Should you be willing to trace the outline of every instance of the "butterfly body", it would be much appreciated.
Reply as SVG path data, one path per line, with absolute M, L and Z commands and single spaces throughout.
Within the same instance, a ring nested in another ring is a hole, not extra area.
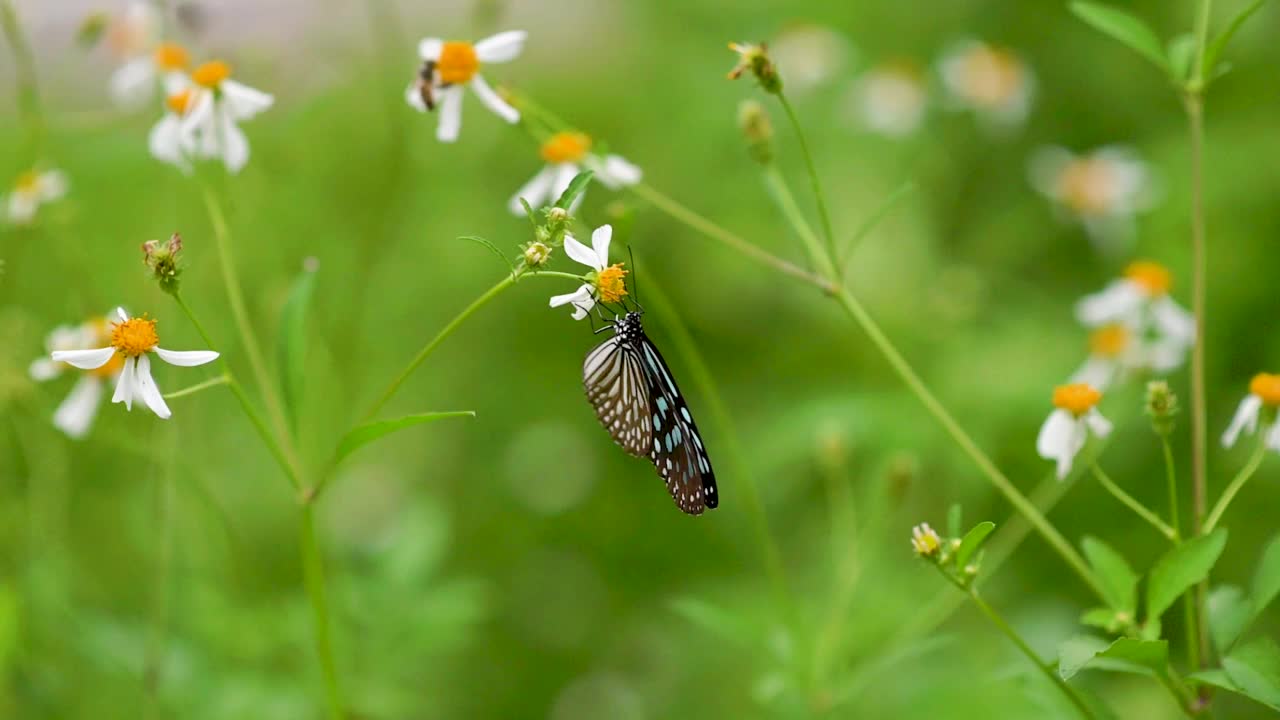
M 674 501 L 683 512 L 696 515 L 719 504 L 714 472 L 699 432 L 685 401 L 661 353 L 644 332 L 640 312 L 629 312 L 608 326 L 615 334 L 588 353 L 584 362 L 584 383 L 587 395 L 602 423 L 619 445 L 630 454 L 649 459 L 665 482 Z

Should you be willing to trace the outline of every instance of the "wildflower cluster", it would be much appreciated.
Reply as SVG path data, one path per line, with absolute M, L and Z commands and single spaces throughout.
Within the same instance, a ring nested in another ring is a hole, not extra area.
M 962 536 L 954 537 L 943 537 L 926 522 L 913 526 L 910 540 L 912 548 L 917 557 L 922 559 L 934 566 L 954 583 L 963 588 L 968 588 L 979 574 L 983 555 L 981 547 L 995 527 L 993 523 L 985 522 L 977 525 Z M 958 520 L 958 507 L 953 510 Z

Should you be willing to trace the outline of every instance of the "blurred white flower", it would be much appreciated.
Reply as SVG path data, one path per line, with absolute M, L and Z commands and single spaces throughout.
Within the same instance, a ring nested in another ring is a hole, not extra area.
M 1078 320 L 1087 327 L 1095 328 L 1111 325 L 1122 325 L 1143 342 L 1143 364 L 1156 372 L 1166 372 L 1180 366 L 1186 353 L 1195 342 L 1196 326 L 1194 317 L 1168 295 L 1173 281 L 1171 273 L 1160 264 L 1146 260 L 1133 262 L 1127 267 L 1123 278 L 1115 280 L 1100 292 L 1086 296 L 1077 303 L 1075 311 Z
M 938 553 L 941 547 L 942 541 L 937 532 L 927 523 L 922 523 L 913 527 L 911 541 L 912 547 L 916 554 L 922 557 L 930 557 Z
M 843 35 L 829 27 L 810 23 L 801 23 L 784 28 L 768 46 L 770 55 L 782 77 L 786 90 L 797 93 L 804 93 L 832 80 L 850 63 L 853 53 L 851 45 Z
M 144 318 L 130 318 L 122 308 L 117 308 L 119 322 L 113 323 L 108 344 L 100 349 L 54 350 L 51 354 L 52 361 L 66 363 L 82 370 L 96 370 L 112 363 L 114 359 L 123 358 L 112 402 L 125 404 L 131 411 L 133 400 L 140 398 L 159 418 L 168 419 L 172 414 L 152 378 L 150 354 L 154 354 L 171 365 L 188 367 L 206 364 L 218 358 L 220 353 L 212 351 L 171 351 L 158 347 L 159 339 L 155 329 L 156 321 Z
M 516 215 L 524 215 L 521 197 L 532 207 L 537 208 L 554 201 L 566 190 L 573 179 L 585 167 L 594 172 L 594 178 L 612 190 L 636 184 L 642 179 L 642 173 L 639 168 L 618 155 L 611 154 L 602 157 L 589 152 L 592 143 L 589 136 L 575 132 L 559 132 L 544 141 L 540 148 L 540 154 L 547 164 L 542 170 L 516 192 L 509 202 L 508 208 Z M 569 209 L 572 213 L 584 197 L 580 194 Z
M 1265 373 L 1260 373 L 1251 380 L 1249 393 L 1241 402 L 1229 426 L 1222 437 L 1223 446 L 1230 448 L 1235 444 L 1242 431 L 1252 435 L 1257 431 L 1260 421 L 1264 423 L 1265 442 L 1268 449 L 1280 451 L 1280 423 L 1276 422 L 1277 410 L 1280 406 L 1280 375 Z
M 550 297 L 550 307 L 558 307 L 571 303 L 574 309 L 572 316 L 574 320 L 583 320 L 598 300 L 608 303 L 618 303 L 626 293 L 624 278 L 627 271 L 622 269 L 622 263 L 609 266 L 609 250 L 612 234 L 612 227 L 604 224 L 592 233 L 592 247 L 587 247 L 570 235 L 565 235 L 564 248 L 567 255 L 577 262 L 592 268 L 585 283 L 572 293 Z
M 1024 61 L 1011 50 L 967 39 L 957 44 L 943 54 L 938 64 L 941 80 L 955 107 L 974 111 L 982 120 L 997 128 L 1020 127 L 1029 113 L 1035 87 L 1034 75 Z
M 181 148 L 181 155 L 220 159 L 229 172 L 238 173 L 249 160 L 250 149 L 247 139 L 237 122 L 252 118 L 271 107 L 274 102 L 273 96 L 231 79 L 231 67 L 223 61 L 215 60 L 200 65 L 191 74 L 191 87 L 179 90 L 168 98 L 169 111 L 182 110 L 177 134 Z M 161 158 L 156 151 L 158 125 L 152 132 L 152 153 Z M 173 131 L 168 128 L 160 134 Z
M 116 379 L 123 367 L 123 359 L 117 355 L 98 368 L 82 373 L 69 394 L 53 414 L 53 424 L 71 438 L 81 438 L 88 432 L 99 407 L 105 382 Z M 46 348 L 48 352 L 92 349 L 110 341 L 111 327 L 105 318 L 97 317 L 76 325 L 57 326 L 46 338 Z M 60 376 L 72 366 L 43 357 L 32 362 L 29 371 L 31 378 L 39 382 L 50 381 Z
M 190 173 L 191 164 L 187 149 L 188 143 L 184 138 L 183 121 L 193 107 L 195 91 L 188 87 L 178 89 L 166 96 L 164 116 L 153 126 L 148 138 L 148 147 L 153 157 L 177 167 L 185 173 Z
M 1113 425 L 1102 416 L 1096 406 L 1103 396 L 1100 391 L 1086 384 L 1078 383 L 1056 387 L 1053 394 L 1053 403 L 1055 407 L 1042 426 L 1037 437 L 1037 452 L 1041 457 L 1056 461 L 1056 471 L 1059 481 L 1069 474 L 1076 456 L 1084 446 L 1089 435 L 1104 439 L 1111 431 Z
M 16 180 L 9 194 L 0 198 L 0 205 L 3 209 L 5 221 L 15 225 L 29 225 L 35 218 L 40 205 L 62 198 L 67 193 L 68 185 L 65 173 L 55 169 L 42 171 L 30 170 L 20 175 Z
M 185 74 L 191 58 L 185 47 L 172 43 L 159 43 L 151 50 L 131 58 L 114 72 L 110 80 L 110 92 L 115 102 L 123 107 L 132 108 L 140 107 L 153 99 L 159 86 L 167 93 L 172 93 L 185 84 Z
M 906 64 L 887 64 L 869 70 L 858 79 L 853 89 L 853 108 L 860 123 L 872 132 L 891 137 L 903 137 L 914 133 L 920 126 L 923 120 L 927 103 L 926 89 L 921 74 Z
M 432 111 L 439 104 L 440 114 L 437 130 L 437 139 L 442 142 L 454 142 L 460 133 L 463 86 L 468 84 L 481 102 L 497 115 L 509 123 L 516 123 L 520 116 L 518 111 L 499 96 L 479 73 L 482 64 L 509 62 L 517 57 L 523 48 L 527 33 L 523 31 L 508 31 L 497 34 L 473 44 L 459 41 L 445 41 L 438 38 L 424 38 L 419 45 L 419 54 L 423 62 L 418 78 L 406 89 L 406 99 L 409 105 L 422 112 Z
M 1150 207 L 1154 194 L 1150 175 L 1145 165 L 1131 148 L 1120 146 L 1107 146 L 1082 155 L 1076 155 L 1061 147 L 1043 147 L 1032 155 L 1028 168 L 1030 182 L 1035 189 L 1055 203 L 1055 207 L 1083 225 L 1094 242 L 1104 249 L 1110 249 L 1134 236 L 1133 220 L 1136 213 Z
M 1183 364 L 1190 347 L 1184 336 L 1164 334 L 1159 329 L 1129 324 L 1125 321 L 1103 325 L 1092 332 L 1089 339 L 1090 354 L 1082 366 L 1070 378 L 1070 383 L 1084 383 L 1104 391 L 1114 383 L 1145 372 L 1167 374 Z

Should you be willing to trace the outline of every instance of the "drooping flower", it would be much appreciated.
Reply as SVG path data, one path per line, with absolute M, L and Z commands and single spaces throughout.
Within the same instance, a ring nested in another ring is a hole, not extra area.
M 463 86 L 469 86 L 483 104 L 508 123 L 517 123 L 521 113 L 502 99 L 479 72 L 483 64 L 504 63 L 515 59 L 522 51 L 527 35 L 525 31 L 507 31 L 489 37 L 473 44 L 461 41 L 447 41 L 432 37 L 423 39 L 419 44 L 419 54 L 424 63 L 418 76 L 406 91 L 406 99 L 409 105 L 422 112 L 433 111 L 439 104 L 440 114 L 437 129 L 437 139 L 442 142 L 454 142 L 460 133 Z
M 173 43 L 158 43 L 150 50 L 132 58 L 114 72 L 110 81 L 111 94 L 116 103 L 127 108 L 139 107 L 152 100 L 159 86 L 166 94 L 175 92 L 186 84 L 185 72 L 190 64 L 190 55 L 183 46 Z
M 770 52 L 789 91 L 801 93 L 817 88 L 838 76 L 848 64 L 853 54 L 852 48 L 847 38 L 832 28 L 812 23 L 800 23 L 784 28 L 769 45 Z
M 33 170 L 25 172 L 18 177 L 7 197 L 0 197 L 0 205 L 3 209 L 5 222 L 16 225 L 28 225 L 34 220 L 41 205 L 57 200 L 66 194 L 68 187 L 66 176 L 62 171 L 53 169 L 43 171 Z
M 955 107 L 974 111 L 983 120 L 994 126 L 1006 128 L 1022 125 L 1029 112 L 1035 86 L 1034 76 L 1024 61 L 1011 50 L 966 39 L 945 52 L 938 65 L 942 82 Z
M 127 409 L 131 410 L 133 401 L 138 398 L 158 416 L 163 419 L 169 418 L 171 413 L 151 375 L 151 353 L 172 365 L 188 367 L 206 364 L 218 358 L 220 354 L 214 351 L 170 351 L 159 347 L 159 340 L 156 330 L 156 321 L 145 318 L 130 318 L 122 308 L 117 308 L 118 322 L 112 323 L 108 346 L 94 349 L 56 350 L 51 353 L 53 362 L 63 362 L 83 370 L 96 370 L 107 365 L 117 358 L 123 359 L 112 402 L 125 404 Z
M 1251 381 L 1248 394 L 1241 402 L 1229 426 L 1222 436 L 1223 446 L 1230 448 L 1235 444 L 1242 432 L 1250 434 L 1257 432 L 1260 423 L 1262 424 L 1266 446 L 1272 450 L 1280 451 L 1280 423 L 1276 422 L 1277 410 L 1280 406 L 1280 374 L 1259 373 Z
M 902 63 L 893 63 L 871 69 L 862 75 L 853 88 L 852 107 L 858 121 L 870 131 L 890 137 L 904 137 L 916 131 L 923 121 L 927 102 L 926 90 L 920 73 L 909 65 Z
M 515 193 L 508 205 L 511 212 L 517 215 L 524 215 L 522 198 L 534 208 L 553 202 L 567 189 L 574 177 L 580 173 L 584 167 L 593 171 L 594 178 L 610 189 L 616 189 L 636 184 L 643 178 L 641 170 L 620 156 L 611 153 L 602 157 L 590 152 L 592 142 L 590 137 L 582 133 L 572 132 L 559 132 L 548 138 L 540 147 L 540 155 L 547 165 Z M 578 195 L 569 211 L 574 211 L 584 195 Z
M 82 373 L 70 392 L 53 414 L 53 424 L 71 438 L 81 438 L 89 431 L 101 401 L 104 384 L 117 378 L 123 367 L 123 357 L 113 356 L 102 366 Z M 111 327 L 105 318 L 93 318 L 79 325 L 64 325 L 56 327 L 46 338 L 46 347 L 49 353 L 90 349 L 110 341 Z M 63 375 L 71 366 L 52 360 L 46 356 L 32 362 L 29 369 L 30 378 L 39 382 L 50 381 Z
M 927 558 L 937 555 L 941 549 L 942 541 L 937 532 L 927 523 L 922 523 L 913 527 L 911 540 L 912 548 L 918 556 Z
M 1127 267 L 1123 278 L 1113 281 L 1102 291 L 1085 297 L 1078 302 L 1075 309 L 1078 320 L 1087 327 L 1094 328 L 1117 324 L 1128 328 L 1143 340 L 1146 356 L 1143 361 L 1156 372 L 1166 372 L 1180 366 L 1186 353 L 1195 342 L 1196 326 L 1194 317 L 1169 296 L 1173 278 L 1168 269 L 1157 263 L 1143 260 L 1133 262 Z
M 584 283 L 573 293 L 553 296 L 550 300 L 550 307 L 558 307 L 568 304 L 573 306 L 572 318 L 581 321 L 594 306 L 597 300 L 607 303 L 617 303 L 626 295 L 625 280 L 626 271 L 620 263 L 609 266 L 609 250 L 612 234 L 612 227 L 604 224 L 592 233 L 592 247 L 587 247 L 569 235 L 565 235 L 564 248 L 567 255 L 577 262 L 592 268 Z
M 231 79 L 231 67 L 223 61 L 215 60 L 200 65 L 191 74 L 192 85 L 170 96 L 167 103 L 171 112 L 179 118 L 177 135 L 182 157 L 194 156 L 220 159 L 229 172 L 236 173 L 246 165 L 250 154 L 249 142 L 237 123 L 251 118 L 270 108 L 274 102 L 273 96 Z M 170 162 L 168 147 L 156 134 L 168 139 L 173 131 L 170 125 L 163 132 L 158 124 L 152 131 L 152 153 Z M 162 152 L 156 150 L 163 145 Z
M 1035 189 L 1053 202 L 1064 215 L 1082 224 L 1095 244 L 1105 250 L 1121 245 L 1134 235 L 1134 215 L 1150 206 L 1153 194 L 1150 174 L 1136 152 L 1125 146 L 1107 146 L 1079 155 L 1060 147 L 1044 147 L 1033 154 L 1029 164 L 1029 179 Z
M 1078 383 L 1056 387 L 1053 394 L 1053 403 L 1055 407 L 1042 426 L 1037 437 L 1037 452 L 1043 458 L 1056 461 L 1056 471 L 1058 479 L 1064 479 L 1070 472 L 1074 459 L 1084 446 L 1089 435 L 1105 438 L 1112 430 L 1112 424 L 1103 417 L 1096 407 L 1102 396 L 1101 392 L 1086 384 Z

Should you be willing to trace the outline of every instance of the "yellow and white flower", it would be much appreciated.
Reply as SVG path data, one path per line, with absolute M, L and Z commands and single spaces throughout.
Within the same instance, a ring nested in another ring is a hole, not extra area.
M 1102 291 L 1085 297 L 1076 304 L 1076 315 L 1079 321 L 1087 327 L 1095 328 L 1113 324 L 1120 324 L 1130 328 L 1144 337 L 1150 337 L 1157 351 L 1152 363 L 1159 359 L 1161 368 L 1170 369 L 1181 364 L 1180 357 L 1195 343 L 1196 327 L 1195 318 L 1168 295 L 1172 285 L 1172 276 L 1168 269 L 1157 263 L 1143 260 L 1131 263 L 1126 269 L 1124 277 L 1112 282 Z
M 52 169 L 43 171 L 31 170 L 19 176 L 7 197 L 0 197 L 0 208 L 3 208 L 4 220 L 11 224 L 18 225 L 30 224 L 35 218 L 40 206 L 59 199 L 65 195 L 68 189 L 67 177 L 62 171 Z
M 1089 356 L 1081 367 L 1070 378 L 1070 383 L 1084 383 L 1104 391 L 1115 382 L 1146 371 L 1164 375 L 1183 365 L 1190 346 L 1181 336 L 1166 335 L 1124 322 L 1115 322 L 1096 328 L 1089 336 Z
M 522 197 L 534 209 L 554 201 L 566 190 L 573 179 L 584 167 L 593 171 L 594 178 L 610 189 L 616 189 L 637 184 L 642 178 L 642 170 L 618 155 L 611 154 L 602 156 L 590 153 L 592 141 L 586 134 L 575 132 L 558 132 L 543 142 L 540 148 L 540 155 L 547 164 L 542 170 L 516 192 L 507 205 L 513 214 L 524 215 Z M 574 211 L 584 195 L 578 195 L 569 211 Z
M 194 105 L 195 91 L 189 87 L 179 87 L 167 95 L 165 101 L 165 112 L 161 119 L 152 127 L 148 137 L 149 152 L 157 159 L 177 167 L 185 173 L 189 173 L 191 169 L 191 162 L 188 154 L 187 143 L 184 139 L 183 121 Z
M 1070 473 L 1075 457 L 1084 446 L 1089 434 L 1102 439 L 1111 433 L 1112 425 L 1096 408 L 1103 395 L 1100 391 L 1086 384 L 1078 383 L 1056 387 L 1053 394 L 1053 403 L 1055 407 L 1042 426 L 1037 437 L 1037 452 L 1041 457 L 1056 461 L 1056 473 L 1059 480 L 1063 479 Z
M 199 65 L 190 75 L 191 85 L 170 95 L 167 104 L 170 112 L 178 116 L 177 135 L 181 157 L 219 158 L 230 173 L 239 172 L 247 163 L 250 153 L 249 142 L 237 123 L 252 118 L 270 108 L 274 102 L 273 96 L 231 79 L 231 67 L 223 61 L 215 60 Z M 167 127 L 163 132 L 159 123 L 152 131 L 152 153 L 158 157 L 172 154 L 167 145 L 157 154 L 157 133 L 168 139 L 173 131 Z
M 957 44 L 944 54 L 938 65 L 941 80 L 955 107 L 974 111 L 983 120 L 997 127 L 1009 127 L 1021 125 L 1029 113 L 1035 87 L 1034 75 L 1024 61 L 1011 50 L 967 39 Z
M 1250 434 L 1256 433 L 1261 421 L 1267 448 L 1280 452 L 1280 422 L 1276 422 L 1277 412 L 1280 407 L 1280 374 L 1260 373 L 1251 380 L 1249 394 L 1242 400 L 1229 426 L 1222 437 L 1223 446 L 1230 448 L 1235 444 L 1242 432 Z
M 860 77 L 853 89 L 853 108 L 860 123 L 872 132 L 891 137 L 904 137 L 913 133 L 920 127 L 924 118 L 927 102 L 927 96 L 923 78 L 918 71 L 906 64 L 895 63 L 880 66 L 869 70 Z
M 784 28 L 769 44 L 769 50 L 788 91 L 803 93 L 816 88 L 835 78 L 848 64 L 853 54 L 850 43 L 843 35 L 831 28 L 813 23 L 800 23 Z
M 53 413 L 53 425 L 72 438 L 81 438 L 88 432 L 96 415 L 106 382 L 115 380 L 123 368 L 123 359 L 114 355 L 102 366 L 82 373 L 69 394 Z M 105 318 L 93 318 L 79 325 L 63 325 L 54 329 L 45 340 L 48 353 L 90 349 L 110 341 L 111 327 Z M 32 362 L 29 369 L 30 378 L 39 382 L 50 381 L 63 375 L 72 366 L 43 357 Z
M 927 523 L 922 523 L 913 527 L 911 540 L 912 548 L 919 557 L 931 557 L 939 553 L 942 545 L 942 540 L 936 531 Z
M 110 95 L 118 105 L 128 108 L 140 107 L 153 98 L 158 85 L 185 71 L 190 58 L 182 47 L 160 42 L 162 19 L 160 14 L 152 3 L 136 1 L 129 4 L 123 13 L 111 19 L 105 31 L 105 43 L 110 52 L 122 63 L 113 73 L 109 82 Z
M 112 402 L 124 403 L 130 411 L 135 399 L 139 399 L 158 416 L 163 419 L 169 418 L 171 413 L 151 375 L 151 353 L 172 365 L 188 367 L 206 364 L 217 359 L 220 353 L 212 351 L 170 351 L 159 347 L 159 339 L 155 328 L 156 321 L 144 318 L 130 318 L 122 308 L 117 308 L 118 322 L 112 323 L 109 341 L 105 347 L 93 349 L 56 350 L 51 353 L 53 362 L 62 362 L 83 370 L 98 370 L 118 359 L 123 359 Z
M 587 276 L 587 280 L 575 292 L 551 297 L 550 307 L 559 307 L 570 303 L 574 309 L 572 315 L 574 320 L 583 320 L 598 300 L 607 303 L 618 303 L 627 293 L 624 280 L 627 271 L 623 269 L 621 263 L 609 265 L 609 250 L 612 234 L 612 227 L 604 224 L 592 233 L 592 247 L 587 247 L 570 235 L 565 235 L 564 248 L 567 255 L 578 263 L 588 266 L 592 271 Z
M 1120 146 L 1106 146 L 1085 154 L 1077 155 L 1061 147 L 1045 147 L 1033 154 L 1029 164 L 1029 177 L 1034 188 L 1054 203 L 1057 208 L 1071 218 L 1081 223 L 1094 241 L 1105 245 L 1131 237 L 1134 233 L 1133 222 L 1134 216 L 1151 205 L 1153 195 L 1151 178 L 1146 166 L 1131 148 Z
M 483 104 L 508 123 L 517 123 L 521 114 L 498 95 L 479 72 L 483 64 L 508 62 L 515 59 L 522 51 L 527 35 L 525 31 L 506 31 L 477 42 L 447 41 L 431 37 L 423 39 L 419 45 L 419 54 L 424 63 L 417 79 L 406 89 L 406 99 L 409 105 L 422 112 L 433 111 L 437 103 L 441 106 L 436 138 L 442 142 L 454 142 L 460 133 L 463 87 L 468 84 Z

